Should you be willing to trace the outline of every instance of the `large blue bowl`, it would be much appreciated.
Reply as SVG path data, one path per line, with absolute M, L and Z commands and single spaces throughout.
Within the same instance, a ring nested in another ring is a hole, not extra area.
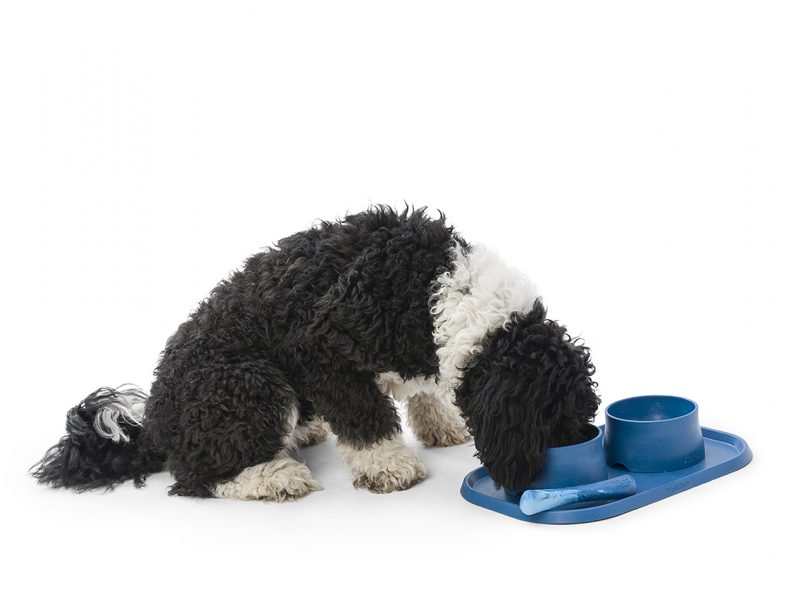
M 607 464 L 611 466 L 621 465 L 631 472 L 647 472 L 652 473 L 673 471 L 692 466 L 705 458 L 705 451 L 696 402 L 673 396 L 652 395 L 628 398 L 612 403 L 606 410 L 604 447 Z
M 603 449 L 603 433 L 601 428 L 588 424 L 590 438 L 583 442 L 567 446 L 550 448 L 546 452 L 543 472 L 534 480 L 529 489 L 563 488 L 605 480 L 608 476 L 608 472 Z

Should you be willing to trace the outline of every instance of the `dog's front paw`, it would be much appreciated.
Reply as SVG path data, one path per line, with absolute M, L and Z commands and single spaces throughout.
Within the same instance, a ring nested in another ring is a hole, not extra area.
M 458 409 L 453 406 L 448 405 L 431 395 L 421 393 L 411 397 L 408 401 L 408 417 L 410 426 L 419 440 L 427 447 L 445 447 L 463 444 L 471 439 Z
M 353 483 L 356 488 L 365 488 L 374 493 L 386 493 L 407 489 L 425 479 L 427 475 L 427 468 L 413 452 L 401 454 L 389 461 L 381 468 L 377 470 L 370 469 L 357 475 Z
M 427 469 L 415 453 L 405 445 L 400 436 L 390 439 L 385 439 L 371 445 L 358 449 L 349 445 L 338 444 L 339 450 L 355 477 L 354 486 L 358 488 L 365 488 L 374 493 L 386 493 L 407 489 L 425 479 L 427 475 Z
M 447 447 L 464 444 L 472 438 L 463 422 L 457 424 L 449 425 L 443 428 L 436 428 L 422 429 L 416 435 L 426 447 Z

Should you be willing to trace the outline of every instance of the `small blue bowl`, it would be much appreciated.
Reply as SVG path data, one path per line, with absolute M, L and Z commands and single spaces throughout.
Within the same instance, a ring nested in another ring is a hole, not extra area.
M 631 472 L 663 472 L 679 470 L 701 462 L 705 457 L 703 437 L 698 417 L 697 403 L 687 399 L 671 396 L 652 395 L 628 398 L 612 403 L 606 410 L 604 447 L 607 464 L 611 466 L 621 465 Z
M 608 473 L 603 447 L 603 433 L 601 428 L 593 425 L 587 425 L 589 438 L 582 442 L 568 446 L 549 448 L 546 452 L 543 471 L 527 489 L 539 489 L 562 488 L 591 483 L 607 479 Z

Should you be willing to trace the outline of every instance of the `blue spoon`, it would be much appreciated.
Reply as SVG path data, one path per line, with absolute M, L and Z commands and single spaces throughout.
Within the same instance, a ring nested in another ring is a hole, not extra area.
M 532 515 L 559 507 L 576 503 L 601 500 L 609 500 L 627 497 L 636 494 L 636 484 L 634 478 L 628 474 L 591 484 L 557 489 L 531 489 L 523 492 L 519 502 L 520 510 L 527 515 Z

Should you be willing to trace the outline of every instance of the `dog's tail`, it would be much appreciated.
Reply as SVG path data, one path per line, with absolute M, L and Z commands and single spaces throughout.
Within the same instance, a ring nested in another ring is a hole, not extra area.
M 137 387 L 123 386 L 116 389 L 103 387 L 93 392 L 68 412 L 66 426 L 67 434 L 55 445 L 48 450 L 42 459 L 32 467 L 31 474 L 41 483 L 56 487 L 72 488 L 78 491 L 104 487 L 109 489 L 131 478 L 137 487 L 142 486 L 147 475 L 162 470 L 166 456 L 150 444 L 142 425 L 147 395 Z

